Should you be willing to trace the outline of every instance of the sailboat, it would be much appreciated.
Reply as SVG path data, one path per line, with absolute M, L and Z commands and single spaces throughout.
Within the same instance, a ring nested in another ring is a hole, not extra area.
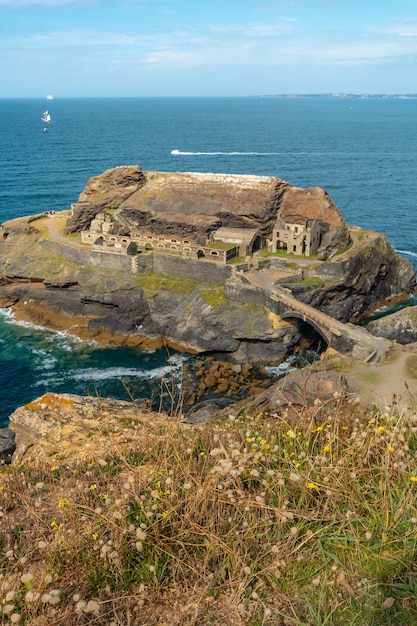
M 53 96 L 52 94 L 48 94 L 46 97 L 47 100 L 53 100 Z
M 43 114 L 42 118 L 40 119 L 45 123 L 49 123 L 51 121 L 51 117 L 47 109 Z

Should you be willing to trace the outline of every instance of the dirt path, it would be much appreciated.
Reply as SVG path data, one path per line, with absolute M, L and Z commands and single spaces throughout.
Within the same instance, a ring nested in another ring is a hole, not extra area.
M 406 346 L 395 346 L 387 356 L 385 360 L 379 363 L 369 364 L 358 362 L 352 362 L 351 369 L 345 373 L 347 379 L 351 388 L 358 391 L 361 405 L 366 406 L 374 404 L 382 408 L 386 406 L 392 407 L 396 406 L 400 409 L 408 409 L 417 410 L 417 378 L 413 378 L 407 368 L 410 359 L 417 359 L 417 344 L 410 344 Z

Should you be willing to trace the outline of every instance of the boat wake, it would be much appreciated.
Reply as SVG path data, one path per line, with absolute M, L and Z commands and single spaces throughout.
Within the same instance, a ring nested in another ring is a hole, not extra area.
M 196 152 L 186 151 L 182 151 L 175 149 L 171 151 L 171 155 L 176 156 L 199 156 L 216 155 L 239 156 L 265 156 L 276 155 L 279 153 L 273 152 L 255 152 L 235 151 L 231 151 L 227 152 L 219 151 L 208 152 L 200 151 Z

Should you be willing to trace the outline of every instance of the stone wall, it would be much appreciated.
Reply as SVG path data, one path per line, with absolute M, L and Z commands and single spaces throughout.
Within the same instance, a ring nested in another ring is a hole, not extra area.
M 57 243 L 44 241 L 42 245 L 57 254 L 58 254 L 75 263 L 87 266 L 102 267 L 106 269 L 114 270 L 131 271 L 131 257 L 124 255 L 118 255 L 110 253 L 94 252 L 90 250 L 83 250 Z
M 250 285 L 246 285 L 238 280 L 230 280 L 225 283 L 225 295 L 231 302 L 242 303 L 240 302 L 255 304 L 263 306 L 278 315 L 288 310 L 286 306 L 271 298 L 266 290 Z
M 205 261 L 197 261 L 190 259 L 183 259 L 171 257 L 161 254 L 155 254 L 153 257 L 153 270 L 159 273 L 167 274 L 179 277 L 189 278 L 193 278 L 200 281 L 214 283 L 226 281 L 231 275 L 232 271 L 231 266 Z
M 41 244 L 55 253 L 60 255 L 75 263 L 87 266 L 101 267 L 105 269 L 132 272 L 132 263 L 135 263 L 136 271 L 140 274 L 150 271 L 185 278 L 193 278 L 202 282 L 216 283 L 225 281 L 232 275 L 232 267 L 217 263 L 200 260 L 184 259 L 161 254 L 144 253 L 133 257 L 124 255 L 88 250 L 77 249 L 66 245 L 46 241 Z

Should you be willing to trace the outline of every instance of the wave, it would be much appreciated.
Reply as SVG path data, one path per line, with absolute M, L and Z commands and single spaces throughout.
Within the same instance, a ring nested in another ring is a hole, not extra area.
M 0 317 L 1 315 L 4 319 L 9 320 L 14 319 L 14 314 L 11 308 L 9 307 L 5 308 L 0 308 Z
M 202 151 L 195 152 L 187 151 L 182 151 L 175 149 L 171 151 L 171 155 L 176 156 L 199 156 L 216 155 L 239 156 L 268 156 L 280 154 L 276 152 L 257 152 L 235 151 L 231 151 L 227 152 L 219 151 L 206 152 Z
M 120 367 L 112 367 L 101 369 L 93 368 L 89 368 L 82 370 L 68 372 L 67 375 L 74 380 L 89 380 L 94 381 L 125 378 L 125 377 L 130 377 L 141 378 L 145 380 L 158 379 L 163 378 L 176 372 L 176 368 L 169 366 L 162 366 L 151 370 L 142 370 L 134 368 Z
M 397 253 L 407 255 L 412 257 L 417 258 L 417 253 L 411 251 L 405 250 L 397 250 Z
M 38 331 L 42 333 L 47 337 L 53 337 L 58 342 L 60 349 L 69 351 L 73 349 L 73 344 L 78 344 L 96 346 L 97 342 L 93 340 L 86 341 L 77 336 L 67 332 L 68 331 L 55 330 L 36 324 L 26 321 L 16 319 L 14 313 L 10 307 L 6 308 L 0 308 L 0 316 L 6 324 L 10 324 L 14 326 L 30 329 L 32 331 Z

